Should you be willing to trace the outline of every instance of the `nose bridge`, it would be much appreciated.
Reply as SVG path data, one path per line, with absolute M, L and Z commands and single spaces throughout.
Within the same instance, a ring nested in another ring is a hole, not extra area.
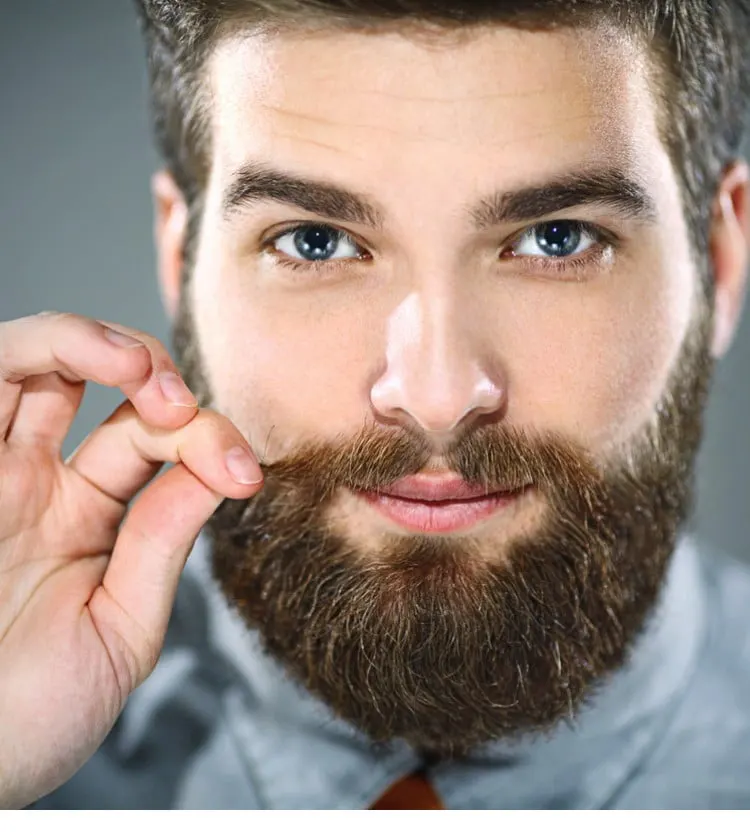
M 429 393 L 434 386 L 443 391 L 446 397 L 450 394 L 458 397 L 458 390 L 466 390 L 468 383 L 465 377 L 473 363 L 471 347 L 472 343 L 469 339 L 459 296 L 445 288 L 424 289 L 415 299 L 416 308 L 421 312 L 421 340 L 416 340 L 413 346 L 414 360 L 403 360 L 414 380 L 415 387 L 422 387 Z
M 386 333 L 385 370 L 372 389 L 372 403 L 379 413 L 391 418 L 406 413 L 425 430 L 432 432 L 449 432 L 454 430 L 468 414 L 478 411 L 485 413 L 498 410 L 502 403 L 504 389 L 488 369 L 488 360 L 483 357 L 481 335 L 467 297 L 470 292 L 457 290 L 455 282 L 428 282 L 415 289 L 403 300 L 390 317 Z

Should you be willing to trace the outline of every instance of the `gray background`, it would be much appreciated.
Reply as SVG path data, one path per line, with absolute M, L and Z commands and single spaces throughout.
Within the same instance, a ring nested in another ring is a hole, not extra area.
M 130 0 L 0 0 L 0 311 L 0 321 L 44 310 L 70 311 L 139 327 L 168 342 L 168 328 L 155 281 L 149 177 L 158 162 L 152 147 L 147 111 L 145 62 Z M 750 463 L 750 443 L 747 436 L 750 391 L 745 374 L 750 358 L 750 315 L 748 311 L 732 351 L 719 368 L 707 421 L 707 433 L 700 459 L 698 490 L 698 531 L 710 541 L 750 560 L 750 519 L 746 497 L 746 477 Z M 65 448 L 67 453 L 120 402 L 119 392 L 91 385 Z

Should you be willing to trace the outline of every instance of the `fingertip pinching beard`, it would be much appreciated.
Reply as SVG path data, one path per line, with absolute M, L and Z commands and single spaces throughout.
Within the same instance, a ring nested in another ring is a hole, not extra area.
M 708 349 L 709 323 L 704 316 L 691 331 L 652 421 L 619 456 L 603 466 L 581 447 L 558 436 L 496 425 L 468 431 L 445 456 L 446 465 L 471 483 L 517 486 L 530 483 L 545 505 L 539 528 L 510 542 L 495 562 L 487 562 L 486 547 L 471 536 L 389 535 L 377 552 L 367 552 L 331 526 L 327 515 L 340 487 L 370 491 L 423 469 L 431 454 L 428 444 L 403 430 L 365 429 L 351 441 L 307 444 L 291 457 L 264 467 L 265 487 L 251 502 L 226 501 L 207 525 L 213 544 L 213 571 L 228 600 L 288 671 L 335 712 L 380 744 L 403 738 L 416 748 L 442 756 L 458 756 L 496 739 L 547 730 L 579 709 L 611 673 L 623 665 L 655 606 L 678 535 L 691 510 L 694 459 L 701 439 L 703 413 L 713 364 Z

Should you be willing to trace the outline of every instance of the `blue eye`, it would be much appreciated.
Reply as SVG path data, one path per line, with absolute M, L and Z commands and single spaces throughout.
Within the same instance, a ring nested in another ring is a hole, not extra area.
M 579 273 L 585 268 L 601 262 L 616 249 L 617 237 L 590 223 L 568 220 L 556 220 L 537 224 L 524 230 L 507 249 L 502 256 L 511 258 L 511 264 L 518 263 L 534 273 L 543 272 L 561 274 Z M 345 232 L 329 225 L 312 222 L 291 227 L 265 242 L 264 247 L 270 249 L 278 265 L 288 270 L 314 272 L 320 276 L 341 272 L 351 273 L 355 263 L 371 262 L 372 257 Z
M 323 225 L 303 225 L 283 234 L 273 241 L 275 248 L 285 255 L 303 262 L 322 262 L 329 261 L 333 258 L 342 259 L 357 259 L 360 255 L 359 249 L 350 237 L 342 231 Z
M 513 248 L 514 255 L 521 256 L 564 259 L 581 254 L 598 244 L 601 240 L 588 226 L 580 222 L 563 220 L 542 223 L 527 230 L 517 241 Z

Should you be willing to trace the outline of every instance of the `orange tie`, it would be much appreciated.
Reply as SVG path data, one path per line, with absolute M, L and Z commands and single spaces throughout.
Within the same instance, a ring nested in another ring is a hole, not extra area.
M 398 780 L 371 806 L 370 810 L 416 810 L 445 809 L 443 805 L 432 786 L 422 774 L 416 773 Z

